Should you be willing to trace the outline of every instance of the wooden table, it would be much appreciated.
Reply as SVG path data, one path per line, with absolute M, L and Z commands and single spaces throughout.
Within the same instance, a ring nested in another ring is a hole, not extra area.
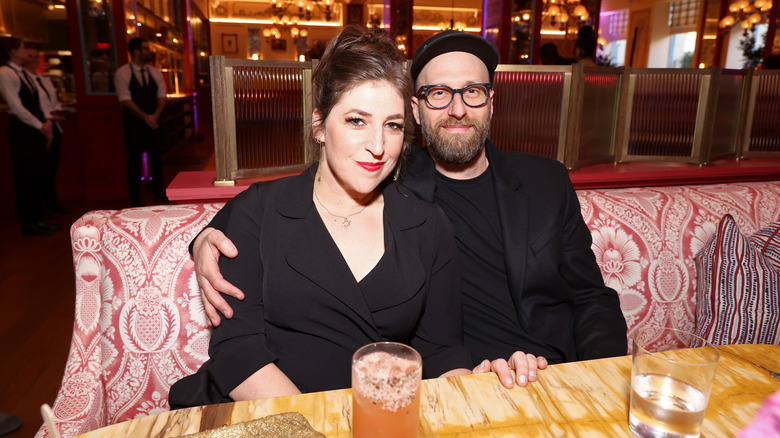
M 540 372 L 538 381 L 523 388 L 503 389 L 493 373 L 428 380 L 423 381 L 420 428 L 421 436 L 493 437 L 510 436 L 580 436 L 629 437 L 628 414 L 631 366 L 631 356 L 619 357 L 554 365 Z M 350 437 L 351 390 L 345 389 L 301 395 L 184 409 L 136 419 L 87 433 L 83 437 L 113 437 L 136 436 L 174 437 L 283 412 L 297 411 L 307 418 L 313 428 L 330 437 Z M 703 428 L 703 437 L 731 437 L 751 420 L 765 398 L 780 388 L 780 345 L 731 345 L 718 347 L 721 354 Z

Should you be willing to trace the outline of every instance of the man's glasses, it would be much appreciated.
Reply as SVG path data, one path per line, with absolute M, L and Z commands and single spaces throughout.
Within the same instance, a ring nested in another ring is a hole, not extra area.
M 464 104 L 473 108 L 477 108 L 485 105 L 489 97 L 492 87 L 492 83 L 479 83 L 472 84 L 460 89 L 453 89 L 445 85 L 428 85 L 420 87 L 416 94 L 419 98 L 423 94 L 428 105 L 433 108 L 438 109 L 442 109 L 448 107 L 453 100 L 455 94 L 461 94 Z

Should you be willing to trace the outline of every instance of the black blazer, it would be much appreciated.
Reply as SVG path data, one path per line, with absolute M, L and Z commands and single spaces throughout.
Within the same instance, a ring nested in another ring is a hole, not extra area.
M 424 377 L 435 377 L 454 368 L 470 368 L 469 352 L 462 344 L 462 310 L 457 252 L 450 223 L 437 206 L 420 200 L 405 188 L 390 182 L 383 187 L 385 233 L 386 257 L 394 255 L 392 276 L 370 296 L 364 295 L 322 221 L 312 201 L 313 176 L 317 165 L 300 175 L 271 182 L 256 183 L 228 203 L 212 221 L 236 244 L 239 254 L 235 259 L 221 258 L 220 267 L 224 277 L 242 290 L 246 297 L 241 301 L 225 296 L 235 313 L 213 331 L 209 351 L 210 358 L 197 373 L 174 384 L 170 393 L 171 407 L 179 407 L 230 401 L 228 393 L 263 366 L 273 362 L 304 392 L 350 387 L 351 356 L 360 346 L 377 341 L 392 340 L 410 344 L 422 354 Z
M 581 215 L 580 205 L 565 167 L 559 162 L 535 155 L 500 151 L 486 140 L 486 154 L 492 170 L 502 231 L 505 262 L 510 291 L 520 323 L 528 335 L 546 345 L 546 351 L 530 351 L 521 345 L 507 345 L 506 356 L 518 349 L 538 355 L 544 355 L 554 363 L 623 355 L 627 353 L 627 326 L 621 310 L 617 293 L 605 285 L 591 247 L 591 234 Z M 417 147 L 401 181 L 422 199 L 434 202 L 436 189 L 435 166 L 427 151 Z

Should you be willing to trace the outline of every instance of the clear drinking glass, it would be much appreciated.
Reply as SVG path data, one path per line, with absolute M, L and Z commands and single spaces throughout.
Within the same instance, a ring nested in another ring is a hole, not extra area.
M 406 345 L 393 342 L 380 342 L 366 345 L 355 352 L 352 359 L 352 390 L 353 394 L 352 413 L 352 436 L 356 438 L 375 437 L 418 437 L 420 393 L 422 370 L 422 358 L 416 350 Z
M 629 422 L 629 427 L 634 435 L 642 437 L 690 438 L 699 437 L 712 386 L 719 355 L 717 348 L 702 338 L 686 331 L 660 327 L 648 327 L 637 330 L 633 338 L 632 371 Z M 687 348 L 676 348 L 680 340 Z

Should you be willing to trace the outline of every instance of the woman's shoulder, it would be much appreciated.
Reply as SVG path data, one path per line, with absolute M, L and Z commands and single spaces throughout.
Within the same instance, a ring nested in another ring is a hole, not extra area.
M 385 201 L 391 214 L 395 216 L 408 226 L 419 225 L 436 226 L 449 225 L 448 219 L 439 206 L 434 202 L 424 200 L 416 196 L 412 190 L 408 188 L 401 183 L 392 181 L 384 189 Z
M 252 184 L 245 190 L 232 199 L 230 203 L 243 205 L 264 206 L 276 202 L 277 199 L 294 198 L 299 197 L 294 193 L 305 189 L 306 185 L 311 183 L 308 169 L 302 173 L 298 175 L 284 177 L 273 180 L 263 181 L 259 181 Z

